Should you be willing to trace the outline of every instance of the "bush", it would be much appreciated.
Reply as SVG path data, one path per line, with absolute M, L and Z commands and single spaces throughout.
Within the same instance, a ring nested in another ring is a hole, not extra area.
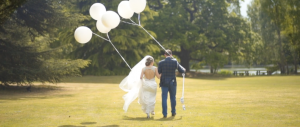
M 277 66 L 267 67 L 266 67 L 268 74 L 269 75 L 270 75 L 274 72 L 278 70 L 279 70 L 278 64 Z
M 222 70 L 218 72 L 218 74 L 226 76 L 230 76 L 233 75 L 232 71 L 224 70 Z

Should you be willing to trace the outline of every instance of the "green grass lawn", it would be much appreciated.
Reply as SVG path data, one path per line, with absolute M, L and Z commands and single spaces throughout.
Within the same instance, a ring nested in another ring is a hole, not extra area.
M 273 76 L 226 78 L 190 78 L 186 79 L 185 94 L 185 99 L 186 111 L 182 110 L 182 106 L 180 100 L 182 89 L 182 78 L 178 78 L 177 99 L 177 113 L 176 117 L 171 117 L 169 112 L 168 118 L 162 119 L 161 98 L 161 90 L 158 88 L 157 97 L 157 101 L 155 109 L 156 114 L 150 119 L 146 119 L 146 114 L 143 113 L 139 104 L 135 101 L 131 104 L 127 113 L 122 110 L 123 102 L 122 96 L 126 93 L 118 87 L 118 84 L 125 76 L 117 76 L 103 77 L 87 76 L 67 79 L 62 83 L 54 85 L 40 85 L 36 83 L 31 92 L 27 92 L 25 88 L 21 87 L 11 87 L 0 90 L 0 127 L 25 127 L 29 126 L 46 127 L 89 127 L 102 126 L 106 127 L 129 126 L 168 126 L 166 127 L 175 126 L 181 127 L 186 126 L 214 126 L 218 127 L 222 126 L 237 127 L 243 126 L 255 127 L 262 126 L 273 127 L 300 126 L 300 76 Z

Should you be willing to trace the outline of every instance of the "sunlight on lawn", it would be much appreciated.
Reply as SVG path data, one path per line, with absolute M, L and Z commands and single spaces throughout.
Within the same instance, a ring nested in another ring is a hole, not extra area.
M 91 76 L 66 79 L 63 83 L 51 85 L 41 85 L 37 82 L 30 93 L 24 89 L 0 89 L 0 127 L 13 126 L 49 126 L 53 127 L 104 126 L 112 127 L 117 126 L 183 126 L 276 126 L 280 127 L 285 126 L 300 126 L 300 89 L 299 76 L 269 76 L 236 78 L 206 78 L 194 79 L 190 78 L 186 79 L 185 94 L 185 99 L 186 111 L 182 110 L 182 105 L 180 102 L 182 83 L 182 78 L 178 78 L 177 99 L 177 113 L 176 117 L 171 117 L 170 110 L 168 106 L 169 113 L 166 119 L 162 119 L 161 108 L 161 90 L 158 88 L 157 97 L 157 101 L 155 109 L 156 114 L 149 119 L 146 119 L 146 115 L 141 110 L 137 100 L 132 103 L 126 114 L 122 109 L 124 103 L 122 96 L 126 93 L 118 87 L 118 84 L 125 76 L 109 76 L 103 77 Z

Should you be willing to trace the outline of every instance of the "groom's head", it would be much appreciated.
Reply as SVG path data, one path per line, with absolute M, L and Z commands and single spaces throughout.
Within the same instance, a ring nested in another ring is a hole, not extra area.
M 168 49 L 166 50 L 164 55 L 166 56 L 164 57 L 172 56 L 172 51 Z

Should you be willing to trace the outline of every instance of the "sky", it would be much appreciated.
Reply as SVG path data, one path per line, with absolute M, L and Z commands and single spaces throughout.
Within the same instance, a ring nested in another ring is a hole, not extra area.
M 248 17 L 247 14 L 247 5 L 251 3 L 249 2 L 252 2 L 252 0 L 244 0 L 244 2 L 243 2 L 240 0 L 241 12 L 242 16 L 247 17 Z

